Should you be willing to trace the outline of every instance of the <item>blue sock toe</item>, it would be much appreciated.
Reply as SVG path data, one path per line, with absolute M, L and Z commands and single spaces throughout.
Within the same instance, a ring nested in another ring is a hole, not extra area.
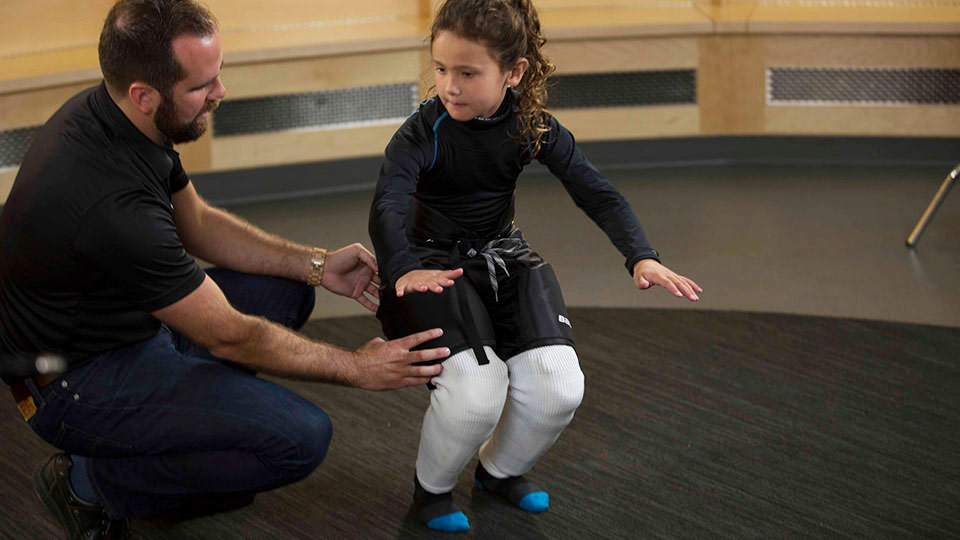
M 467 517 L 461 512 L 457 512 L 438 517 L 431 520 L 427 523 L 427 528 L 449 532 L 457 532 L 468 531 L 470 527 Z
M 549 495 L 545 492 L 540 491 L 526 494 L 519 503 L 519 506 L 526 511 L 534 513 L 539 513 L 548 509 L 549 505 Z

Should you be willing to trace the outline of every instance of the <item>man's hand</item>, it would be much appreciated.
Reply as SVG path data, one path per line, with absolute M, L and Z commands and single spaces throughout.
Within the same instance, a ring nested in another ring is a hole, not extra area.
M 428 383 L 430 378 L 440 374 L 443 365 L 415 366 L 411 364 L 444 358 L 450 355 L 450 350 L 446 347 L 414 351 L 410 349 L 432 339 L 442 336 L 442 329 L 432 329 L 391 341 L 376 338 L 368 342 L 354 352 L 355 362 L 351 367 L 353 372 L 349 382 L 353 386 L 369 390 L 387 390 Z
M 454 285 L 454 279 L 463 275 L 463 268 L 459 268 L 451 270 L 413 270 L 404 274 L 401 278 L 397 280 L 395 287 L 397 296 L 400 297 L 407 292 L 427 292 L 428 290 L 437 293 L 441 293 L 445 287 L 450 287 Z
M 633 278 L 638 288 L 642 290 L 648 289 L 654 284 L 662 286 L 677 297 L 685 297 L 692 301 L 700 300 L 696 292 L 704 292 L 693 280 L 677 274 L 654 259 L 643 259 L 634 265 Z
M 371 311 L 376 312 L 378 307 L 367 295 L 375 299 L 378 298 L 378 289 L 380 284 L 375 257 L 359 243 L 355 243 L 332 252 L 328 252 L 324 264 L 324 270 L 321 285 L 331 292 L 354 299 L 359 303 Z

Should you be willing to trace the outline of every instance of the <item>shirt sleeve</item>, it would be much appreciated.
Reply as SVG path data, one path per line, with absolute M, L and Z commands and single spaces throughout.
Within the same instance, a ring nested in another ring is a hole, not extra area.
M 186 187 L 186 186 L 190 181 L 189 177 L 185 171 L 179 158 L 178 153 L 173 160 L 173 168 L 169 178 L 170 192 L 171 194 L 176 193 Z
M 628 272 L 632 275 L 634 266 L 639 260 L 651 258 L 659 261 L 659 254 L 652 248 L 636 215 L 629 204 L 623 197 L 583 154 L 577 145 L 572 133 L 551 116 L 550 130 L 537 157 L 563 184 L 575 203 L 580 208 L 603 230 L 626 259 L 625 264 Z
M 422 111 L 412 114 L 395 134 L 386 148 L 369 216 L 369 233 L 376 252 L 381 277 L 393 284 L 409 271 L 423 268 L 420 260 L 410 251 L 406 231 L 406 222 L 410 199 L 414 195 L 419 175 L 432 162 L 434 149 L 423 124 Z
M 184 249 L 177 234 L 172 209 L 164 206 L 164 202 L 143 192 L 112 193 L 89 210 L 80 224 L 73 244 L 80 256 L 105 274 L 131 303 L 144 311 L 151 312 L 170 305 L 181 299 L 200 286 L 205 276 L 203 271 Z

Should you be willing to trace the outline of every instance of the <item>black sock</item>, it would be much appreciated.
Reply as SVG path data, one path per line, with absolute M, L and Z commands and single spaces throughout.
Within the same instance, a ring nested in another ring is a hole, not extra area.
M 414 499 L 418 517 L 428 528 L 452 532 L 469 530 L 469 522 L 461 510 L 453 500 L 451 492 L 435 494 L 426 491 L 415 476 L 415 484 Z
M 514 504 L 525 510 L 535 513 L 544 512 L 549 507 L 549 495 L 539 487 L 528 481 L 522 476 L 514 476 L 501 479 L 493 476 L 478 462 L 475 477 L 479 488 L 488 490 L 504 497 Z

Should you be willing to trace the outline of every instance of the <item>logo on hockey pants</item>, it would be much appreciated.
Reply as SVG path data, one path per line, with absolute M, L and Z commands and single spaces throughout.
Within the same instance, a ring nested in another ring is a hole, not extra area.
M 559 322 L 565 324 L 572 329 L 572 326 L 568 318 L 560 314 L 558 317 Z

